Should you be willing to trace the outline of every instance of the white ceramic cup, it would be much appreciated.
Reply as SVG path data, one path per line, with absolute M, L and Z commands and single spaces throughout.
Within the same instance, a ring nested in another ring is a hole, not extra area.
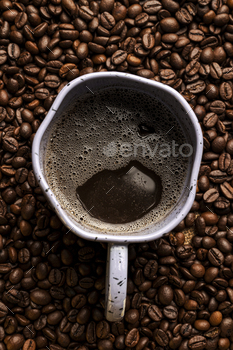
M 195 197 L 197 178 L 202 155 L 203 143 L 202 132 L 196 117 L 191 107 L 177 91 L 167 85 L 130 74 L 114 72 L 101 72 L 99 73 L 94 73 L 79 77 L 66 85 L 58 95 L 47 115 L 37 132 L 33 141 L 32 154 L 32 162 L 35 175 L 45 195 L 61 220 L 72 232 L 85 239 L 96 241 L 108 242 L 108 249 L 106 279 L 105 298 L 105 308 L 106 318 L 110 321 L 119 321 L 124 317 L 127 289 L 128 249 L 128 243 L 147 242 L 159 238 L 164 234 L 171 231 L 188 213 L 193 203 Z M 59 116 L 70 104 L 74 99 L 88 93 L 91 94 L 108 87 L 111 88 L 120 88 L 137 90 L 157 98 L 173 113 L 184 132 L 193 148 L 193 153 L 189 160 L 188 170 L 182 193 L 173 210 L 162 220 L 146 228 L 128 235 L 119 235 L 106 232 L 101 233 L 85 227 L 67 210 L 61 206 L 56 197 L 49 187 L 45 175 L 45 153 L 51 129 Z

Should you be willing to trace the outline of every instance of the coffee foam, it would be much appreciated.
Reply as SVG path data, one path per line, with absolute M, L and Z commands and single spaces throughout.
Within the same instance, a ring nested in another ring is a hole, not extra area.
M 122 143 L 128 143 L 132 145 L 146 143 L 154 150 L 155 145 L 170 144 L 174 139 L 179 145 L 187 143 L 181 128 L 176 119 L 166 107 L 157 99 L 133 90 L 119 89 L 106 89 L 93 95 L 89 93 L 75 100 L 59 117 L 51 132 L 47 147 L 45 160 L 46 168 L 45 173 L 49 187 L 53 192 L 61 206 L 81 224 L 97 231 L 122 234 L 137 231 L 163 219 L 174 207 L 180 197 L 184 182 L 186 177 L 189 159 L 181 156 L 163 158 L 157 152 L 154 157 L 148 152 L 143 156 L 142 148 L 138 147 L 136 156 L 125 157 L 119 153 Z M 163 193 L 159 205 L 139 220 L 125 224 L 109 224 L 96 219 L 86 212 L 76 196 L 76 188 L 82 185 L 95 174 L 104 169 L 115 170 L 126 166 L 130 160 L 136 160 L 148 168 L 155 171 L 162 178 Z M 137 126 L 143 123 L 155 128 L 155 134 L 140 139 Z

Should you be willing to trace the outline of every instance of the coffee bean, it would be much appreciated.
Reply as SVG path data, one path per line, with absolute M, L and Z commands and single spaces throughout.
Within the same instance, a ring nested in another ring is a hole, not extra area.
M 211 203 L 215 202 L 218 198 L 219 196 L 219 192 L 215 189 L 209 189 L 208 191 L 204 193 L 203 198 L 206 203 Z
M 8 315 L 8 310 L 4 303 L 0 302 L 0 316 L 1 318 L 6 317 L 7 313 Z
M 13 334 L 15 335 L 10 335 L 8 339 L 7 340 L 7 349 L 10 350 L 18 350 L 22 347 L 24 343 L 24 339 L 23 335 L 19 334 Z
M 135 25 L 137 25 L 139 27 L 146 25 L 146 23 L 147 23 L 149 19 L 149 15 L 147 13 L 143 12 L 141 13 L 140 14 L 136 16 L 135 21 Z
M 195 277 L 199 278 L 204 276 L 205 272 L 205 268 L 200 264 L 196 264 L 198 263 L 194 264 L 193 264 L 190 269 L 191 274 Z
M 153 336 L 155 340 L 158 344 L 158 345 L 163 346 L 163 347 L 168 345 L 169 339 L 165 332 L 161 329 L 156 329 L 153 334 Z
M 147 0 L 143 5 L 143 10 L 147 13 L 151 15 L 155 14 L 160 10 L 162 9 L 162 6 L 160 2 L 156 0 Z
M 125 318 L 126 322 L 133 324 L 137 322 L 139 318 L 139 313 L 137 309 L 131 309 L 127 311 L 125 315 Z
M 213 248 L 209 250 L 208 254 L 208 258 L 212 265 L 216 266 L 220 266 L 223 262 L 224 261 L 224 257 L 222 253 L 216 248 Z
M 155 43 L 155 39 L 153 35 L 148 33 L 149 34 L 144 34 L 142 38 L 142 43 L 145 49 L 148 50 L 152 49 L 154 47 Z
M 85 326 L 83 325 L 77 324 L 79 323 L 74 323 L 74 324 L 71 329 L 70 334 L 71 339 L 75 341 L 77 341 L 84 333 Z M 90 327 L 89 327 L 86 334 L 87 341 L 90 343 L 93 343 L 93 335 L 91 335 L 90 331 Z M 95 341 L 95 338 L 94 339 Z
M 223 100 L 227 100 L 231 99 L 232 95 L 232 88 L 230 84 L 226 82 L 223 82 L 220 86 L 220 95 Z
M 105 11 L 105 12 L 102 13 L 100 17 L 101 25 L 102 23 L 103 27 L 109 30 L 113 28 L 115 25 L 115 20 L 113 16 L 109 13 Z
M 61 300 L 65 298 L 65 293 L 63 288 L 62 287 L 58 287 L 55 286 L 51 287 L 49 292 L 52 298 L 53 297 L 55 299 Z
M 230 201 L 227 199 L 223 197 L 219 197 L 214 203 L 214 207 L 217 209 L 226 209 L 230 207 Z
M 221 323 L 222 319 L 222 315 L 221 312 L 217 311 L 216 311 L 212 313 L 209 319 L 210 324 L 213 326 L 217 326 Z
M 224 183 L 220 184 L 220 188 L 223 194 L 227 199 L 232 200 L 233 198 L 233 189 L 228 182 L 222 182 Z
M 191 23 L 192 19 L 193 19 L 192 15 L 188 12 L 188 10 L 184 8 L 180 8 L 176 13 L 177 14 L 175 14 L 178 21 L 183 24 L 187 24 Z
M 132 4 L 134 5 L 129 6 L 128 11 L 128 15 L 130 18 L 134 18 L 139 14 L 142 12 L 142 8 L 141 5 L 137 4 Z
M 200 58 L 203 63 L 208 64 L 212 63 L 214 59 L 214 55 L 213 50 L 209 47 L 208 47 L 203 50 L 202 50 Z
M 176 319 L 178 315 L 178 311 L 176 307 L 172 306 L 166 306 L 163 310 L 163 312 L 164 316 L 170 320 L 174 320 Z
M 191 75 L 190 76 L 194 75 L 198 72 L 200 67 L 200 63 L 198 61 L 194 60 L 192 60 L 186 67 L 186 71 L 187 75 Z
M 144 273 L 145 277 L 149 278 L 150 279 L 154 279 L 158 269 L 158 265 L 156 261 L 154 260 L 149 260 L 147 264 L 145 265 L 144 269 Z
M 187 88 L 191 93 L 196 94 L 201 92 L 205 90 L 205 83 L 203 81 L 199 80 L 194 83 L 189 84 L 188 83 Z
M 196 336 L 192 337 L 188 342 L 188 345 L 190 349 L 196 349 L 201 350 L 205 348 L 206 344 L 206 338 L 202 336 Z
M 100 321 L 96 326 L 96 334 L 98 338 L 102 339 L 106 338 L 110 331 L 110 327 L 108 323 L 104 320 L 102 321 Z
M 0 89 L 0 102 L 2 106 L 6 106 L 8 104 L 9 98 L 6 90 L 2 89 L 1 91 Z
M 179 258 L 183 259 L 187 259 L 188 258 L 192 255 L 193 251 L 193 250 L 192 246 L 188 245 L 184 245 L 179 247 L 176 249 L 176 254 Z
M 62 278 L 62 275 L 58 269 L 52 269 L 49 274 L 49 275 L 48 279 L 50 283 L 56 285 L 60 283 Z
M 204 33 L 201 30 L 197 29 L 193 29 L 191 30 L 190 30 L 188 35 L 190 40 L 195 41 L 193 42 L 198 42 L 203 41 L 203 40 L 205 37 Z
M 51 300 L 51 297 L 48 291 L 40 289 L 36 289 L 30 293 L 30 299 L 36 304 L 40 305 L 44 305 L 48 304 Z
M 221 171 L 226 171 L 230 165 L 231 162 L 231 158 L 229 153 L 222 153 L 219 158 L 219 167 Z
M 229 140 L 226 145 L 226 148 L 227 152 L 231 153 L 229 154 L 232 155 L 233 153 L 233 141 L 231 140 Z
M 210 69 L 210 75 L 215 79 L 220 79 L 222 75 L 222 71 L 221 68 L 217 62 L 213 62 L 212 64 L 211 62 Z
M 207 339 L 211 339 L 212 340 L 219 336 L 220 332 L 219 328 L 217 327 L 212 327 L 214 328 L 209 328 L 211 329 L 204 333 L 204 334 Z
M 210 172 L 209 176 L 210 180 L 214 183 L 219 183 L 219 184 L 224 182 L 226 180 L 227 176 L 227 174 L 226 173 L 219 170 L 215 170 L 211 172 Z
M 184 305 L 185 301 L 185 297 L 184 292 L 180 289 L 175 289 L 174 292 L 174 300 L 177 305 L 180 306 Z
M 127 53 L 122 50 L 119 50 L 115 52 L 112 56 L 111 60 L 114 65 L 118 65 L 122 63 L 126 60 L 127 56 Z
M 52 325 L 56 325 L 57 324 L 61 321 L 62 317 L 62 315 L 61 311 L 55 311 L 51 313 L 50 313 L 47 318 L 47 320 L 48 324 Z
M 71 302 L 72 306 L 78 309 L 82 307 L 86 304 L 86 297 L 84 295 L 80 294 L 81 295 L 76 295 L 72 300 Z
M 194 327 L 198 330 L 203 331 L 207 331 L 210 327 L 210 323 L 206 320 L 196 320 L 194 324 Z
M 205 273 L 205 277 L 204 277 L 206 282 L 209 283 L 213 281 L 218 275 L 219 271 L 218 268 L 215 267 L 211 267 L 207 269 Z
M 146 69 L 140 69 L 138 70 L 137 71 L 137 75 L 141 76 L 142 77 L 147 78 L 149 79 L 154 77 L 154 73 L 150 70 Z
M 23 264 L 27 263 L 30 259 L 30 253 L 28 249 L 26 248 L 24 248 L 20 250 L 18 254 L 18 258 L 19 262 Z
M 23 346 L 23 350 L 35 350 L 36 348 L 36 342 L 32 339 L 27 339 L 24 344 Z
M 218 218 L 216 214 L 211 212 L 205 212 L 200 215 L 204 218 L 206 224 L 208 225 L 212 225 L 217 223 L 218 222 Z
M 218 118 L 217 114 L 213 113 L 207 113 L 203 120 L 203 123 L 206 128 L 210 128 L 214 126 L 217 122 Z
M 22 297 L 22 293 L 15 289 L 12 289 L 7 292 L 5 297 L 7 301 L 13 304 L 17 304 L 21 301 L 23 296 Z
M 224 238 L 219 238 L 217 241 L 217 245 L 219 249 L 222 253 L 226 253 L 227 254 L 231 253 L 232 249 L 232 246 L 228 240 Z
M 174 78 L 175 76 L 174 70 L 173 72 L 171 69 L 162 69 L 160 73 L 161 78 L 164 80 L 170 80 Z
M 162 29 L 165 33 L 174 33 L 178 31 L 179 29 L 179 24 L 175 18 L 171 17 L 166 17 L 160 21 L 160 25 Z
M 149 316 L 152 320 L 157 322 L 161 320 L 162 318 L 162 314 L 159 308 L 155 305 L 150 305 L 152 306 L 149 306 L 148 310 L 148 314 Z
M 57 76 L 53 75 L 47 75 L 45 78 L 45 85 L 50 88 L 57 88 L 60 84 L 60 80 Z
M 0 50 L 0 64 L 4 64 L 7 60 L 7 52 L 3 50 Z
M 125 339 L 125 345 L 130 348 L 132 348 L 136 346 L 139 341 L 139 331 L 135 328 L 132 329 L 126 334 Z
M 158 297 L 160 302 L 164 305 L 169 305 L 173 299 L 173 292 L 172 288 L 168 285 L 164 285 L 160 287 L 158 291 Z
M 3 149 L 9 152 L 15 153 L 16 151 L 17 153 L 18 148 L 18 144 L 17 140 L 12 137 L 7 137 L 3 139 L 2 145 Z
M 183 324 L 180 328 L 180 334 L 184 337 L 188 337 L 190 336 L 192 331 L 192 327 L 191 324 L 185 323 L 187 324 Z
M 127 56 L 127 62 L 131 65 L 136 67 L 141 65 L 140 64 L 142 63 L 142 60 L 138 57 L 134 56 L 136 55 L 130 54 Z

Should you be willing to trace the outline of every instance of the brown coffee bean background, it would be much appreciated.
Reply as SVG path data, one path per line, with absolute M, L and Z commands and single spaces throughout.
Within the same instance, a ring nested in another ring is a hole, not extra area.
M 233 0 L 194 0 L 190 1 L 160 0 L 23 0 L 19 2 L 0 0 L 0 190 L 0 350 L 124 350 L 160 350 L 164 349 L 193 350 L 233 350 L 233 112 Z M 47 202 L 33 174 L 31 159 L 31 146 L 36 132 L 60 90 L 73 79 L 88 73 L 114 71 L 130 73 L 169 85 L 175 89 L 184 97 L 196 114 L 203 131 L 204 149 L 195 200 L 190 212 L 175 229 L 159 240 L 129 246 L 129 273 L 125 316 L 122 322 L 109 323 L 104 316 L 105 273 L 106 265 L 106 244 L 88 242 L 76 236 L 64 227 Z M 193 238 L 183 234 L 187 231 L 195 232 Z

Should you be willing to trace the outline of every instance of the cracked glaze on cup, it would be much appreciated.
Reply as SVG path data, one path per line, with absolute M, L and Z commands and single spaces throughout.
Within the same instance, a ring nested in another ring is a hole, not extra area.
M 92 73 L 75 79 L 66 85 L 58 95 L 47 115 L 37 132 L 33 141 L 32 154 L 32 162 L 35 175 L 46 197 L 63 223 L 73 232 L 84 239 L 98 241 L 108 242 L 107 268 L 106 273 L 105 302 L 105 311 L 107 320 L 112 321 L 118 321 L 123 318 L 125 311 L 127 288 L 128 252 L 128 243 L 147 242 L 159 238 L 164 234 L 171 231 L 188 213 L 193 203 L 195 197 L 197 178 L 202 155 L 203 141 L 202 132 L 196 117 L 191 107 L 177 91 L 164 84 L 129 74 L 114 72 L 100 72 L 98 73 Z M 169 108 L 180 124 L 186 136 L 188 135 L 191 144 L 193 148 L 193 154 L 190 158 L 187 174 L 182 193 L 173 210 L 169 213 L 160 221 L 146 228 L 128 235 L 121 235 L 89 229 L 85 227 L 70 213 L 59 202 L 49 187 L 45 175 L 45 153 L 51 128 L 58 117 L 74 99 L 91 91 L 95 92 L 104 88 L 125 88 L 132 89 L 146 93 L 157 98 Z

